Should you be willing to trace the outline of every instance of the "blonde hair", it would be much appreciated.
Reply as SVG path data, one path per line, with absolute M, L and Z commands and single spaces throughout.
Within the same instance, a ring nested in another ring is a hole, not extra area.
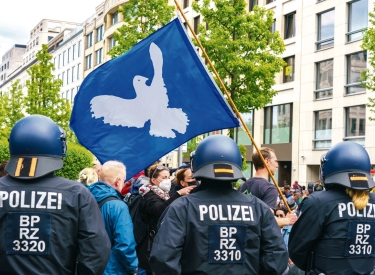
M 121 177 L 126 177 L 126 168 L 124 164 L 118 161 L 108 161 L 103 164 L 99 175 L 99 179 L 103 182 L 108 183 L 106 184 L 112 185 L 116 180 L 116 178 Z
M 369 199 L 369 195 L 368 190 L 357 190 L 349 188 L 346 188 L 346 192 L 352 199 L 352 201 L 354 205 L 357 210 L 362 210 L 368 203 Z
M 93 183 L 98 181 L 98 176 L 94 169 L 92 168 L 85 168 L 79 173 L 78 182 L 89 185 Z

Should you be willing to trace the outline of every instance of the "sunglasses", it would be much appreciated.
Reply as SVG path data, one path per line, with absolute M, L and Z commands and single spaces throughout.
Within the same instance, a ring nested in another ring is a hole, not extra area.
M 157 166 L 154 171 L 151 178 L 154 178 L 155 172 L 158 170 L 165 170 L 166 167 L 164 166 Z
M 276 215 L 276 217 L 283 218 L 285 218 L 285 215 L 279 214 L 280 215 Z

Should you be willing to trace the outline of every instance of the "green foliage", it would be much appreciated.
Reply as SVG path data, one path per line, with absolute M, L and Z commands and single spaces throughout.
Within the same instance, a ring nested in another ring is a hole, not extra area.
M 285 50 L 284 43 L 278 32 L 272 33 L 270 30 L 274 20 L 272 11 L 256 6 L 251 14 L 246 11 L 246 0 L 204 0 L 202 1 L 193 1 L 193 9 L 203 15 L 204 23 L 199 25 L 199 38 L 208 56 L 214 65 L 218 73 L 236 106 L 240 113 L 247 113 L 254 109 L 259 109 L 272 102 L 272 98 L 278 93 L 272 87 L 275 83 L 275 74 L 281 71 L 286 64 L 280 56 Z
M 112 58 L 122 55 L 137 43 L 145 38 L 161 27 L 167 24 L 172 19 L 174 10 L 174 6 L 168 6 L 168 0 L 130 0 L 118 10 L 123 14 L 124 20 L 124 24 L 120 27 L 117 30 L 114 34 L 114 38 L 117 43 L 108 53 Z
M 195 151 L 199 143 L 200 138 L 198 137 L 200 136 L 198 136 L 193 138 L 187 142 L 187 152 L 184 152 L 183 155 L 184 158 L 189 158 L 190 156 L 191 152 Z
M 69 141 L 74 141 L 73 133 L 69 128 L 69 124 L 71 112 L 71 106 L 69 101 L 60 97 L 60 90 L 63 80 L 55 79 L 52 73 L 54 66 L 51 61 L 52 57 L 48 52 L 48 48 L 47 45 L 43 44 L 41 49 L 36 56 L 39 62 L 31 67 L 27 71 L 31 79 L 26 81 L 26 86 L 28 90 L 28 94 L 25 98 L 25 102 L 26 112 L 29 114 L 37 114 L 44 115 L 51 118 L 53 120 L 60 126 L 64 128 L 67 133 L 67 137 Z
M 77 144 L 69 143 L 67 150 L 67 156 L 63 160 L 64 164 L 63 168 L 55 173 L 55 175 L 63 177 L 72 180 L 78 180 L 78 175 L 81 170 L 88 167 L 92 167 L 93 163 L 93 155 L 87 150 L 83 147 Z
M 242 156 L 243 156 L 242 169 L 242 171 L 244 171 L 248 169 L 250 167 L 247 164 L 246 156 L 246 152 L 247 150 L 245 146 L 241 144 L 239 144 L 238 147 Z
M 22 86 L 20 85 L 20 81 L 19 79 L 12 83 L 10 89 L 6 92 L 1 92 L 0 95 L 0 139 L 4 138 L 8 138 L 11 130 L 14 124 L 20 119 L 24 117 L 23 111 L 24 107 L 24 96 L 22 90 Z
M 369 67 L 365 71 L 361 72 L 361 77 L 362 77 L 361 81 L 363 86 L 372 91 L 375 91 L 375 54 L 374 56 L 375 50 L 375 28 L 370 26 L 367 31 L 365 31 L 362 43 L 362 49 L 367 51 L 368 60 Z M 375 98 L 368 98 L 369 102 L 366 106 L 370 108 L 370 112 L 375 113 Z M 371 25 L 374 26 L 375 24 L 375 6 L 372 13 L 370 12 L 369 14 Z M 371 120 L 375 120 L 375 117 L 370 116 L 369 119 Z
M 1 140 L 0 141 L 0 163 L 1 163 L 6 160 L 9 160 L 10 158 L 9 149 L 9 145 L 7 140 L 5 139 Z

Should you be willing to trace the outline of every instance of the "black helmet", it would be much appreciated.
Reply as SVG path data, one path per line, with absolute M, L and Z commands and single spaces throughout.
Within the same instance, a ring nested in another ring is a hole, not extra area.
M 197 179 L 204 178 L 226 181 L 230 180 L 245 179 L 241 171 L 242 165 L 242 158 L 237 145 L 231 138 L 221 135 L 214 135 L 206 138 L 199 144 L 195 152 L 192 163 L 193 177 Z
M 375 187 L 374 181 L 370 175 L 371 164 L 369 156 L 366 150 L 360 145 L 354 142 L 347 141 L 341 142 L 332 147 L 321 159 L 321 174 L 320 176 L 325 186 L 329 186 L 331 184 L 337 184 L 359 190 L 366 190 Z
M 54 171 L 60 170 L 63 166 L 62 160 L 66 153 L 66 138 L 65 131 L 49 118 L 41 115 L 30 115 L 19 120 L 13 127 L 9 137 L 10 160 L 5 169 L 10 176 L 21 179 L 31 179 L 43 176 Z

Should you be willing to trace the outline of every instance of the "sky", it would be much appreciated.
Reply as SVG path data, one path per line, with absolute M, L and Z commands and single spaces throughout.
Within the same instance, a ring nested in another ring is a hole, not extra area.
M 11 0 L 9 1 L 1 1 L 0 18 L 0 64 L 1 62 L 1 58 L 5 52 L 9 50 L 14 44 L 22 44 L 26 45 L 29 39 L 29 32 L 43 19 L 51 19 L 81 23 L 83 22 L 95 13 L 95 8 L 105 0 Z

